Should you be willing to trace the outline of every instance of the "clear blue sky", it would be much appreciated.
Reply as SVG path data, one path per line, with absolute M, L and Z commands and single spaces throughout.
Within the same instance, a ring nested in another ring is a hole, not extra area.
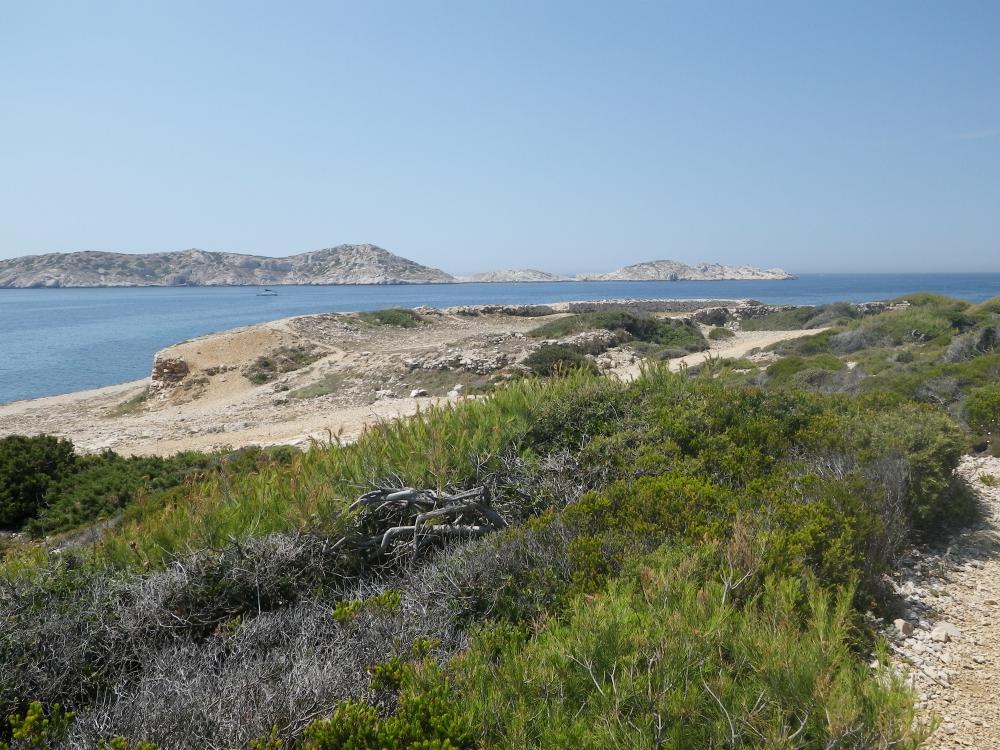
M 0 257 L 88 248 L 135 252 L 193 247 L 282 255 L 349 242 L 370 242 L 455 273 L 511 266 L 563 271 L 601 270 L 652 258 L 741 262 L 799 270 L 1000 270 L 1000 2 L 774 2 L 608 3 L 521 1 L 391 2 L 73 2 L 5 0 L 0 4 Z

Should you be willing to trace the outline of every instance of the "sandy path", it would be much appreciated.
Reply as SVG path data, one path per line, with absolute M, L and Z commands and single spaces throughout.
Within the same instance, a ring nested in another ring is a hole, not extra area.
M 800 330 L 784 331 L 751 331 L 739 332 L 735 337 L 719 341 L 710 341 L 711 349 L 695 353 L 670 361 L 671 369 L 678 370 L 684 367 L 692 367 L 702 363 L 711 358 L 739 358 L 748 355 L 752 350 L 769 346 L 783 341 L 821 333 L 826 328 L 819 328 L 805 331 Z
M 904 638 L 897 625 L 893 627 L 896 642 L 893 647 L 897 663 L 917 690 L 923 713 L 939 717 L 942 723 L 925 747 L 935 750 L 955 750 L 962 748 L 993 750 L 1000 746 L 1000 621 L 997 610 L 1000 599 L 1000 486 L 986 486 L 979 477 L 988 474 L 1000 480 L 1000 459 L 989 457 L 965 457 L 959 471 L 978 494 L 983 512 L 982 522 L 960 534 L 945 550 L 914 550 L 904 561 L 896 584 L 906 603 L 905 621 L 915 628 L 910 636 Z
M 678 371 L 685 367 L 692 367 L 702 363 L 711 358 L 739 358 L 747 356 L 755 349 L 761 349 L 783 341 L 821 333 L 826 328 L 819 328 L 805 331 L 800 330 L 784 331 L 739 331 L 733 338 L 717 341 L 710 341 L 710 349 L 668 361 L 671 370 Z M 612 373 L 623 380 L 632 381 L 641 374 L 643 363 L 638 361 L 613 369 Z M 706 334 L 709 329 L 705 327 Z

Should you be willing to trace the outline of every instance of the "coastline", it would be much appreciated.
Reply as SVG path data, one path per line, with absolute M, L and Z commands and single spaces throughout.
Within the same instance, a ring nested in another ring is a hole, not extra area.
M 431 406 L 470 397 L 499 382 L 540 342 L 524 334 L 551 316 L 613 308 L 644 309 L 659 315 L 688 315 L 697 309 L 748 304 L 745 300 L 608 300 L 552 303 L 548 305 L 492 305 L 418 309 L 427 322 L 416 328 L 365 325 L 358 316 L 344 313 L 294 316 L 209 334 L 166 347 L 157 354 L 161 379 L 150 377 L 98 388 L 0 404 L 0 434 L 52 434 L 71 439 L 83 453 L 111 449 L 124 454 L 168 455 L 184 450 L 211 450 L 258 445 L 307 445 L 312 441 L 353 440 L 368 427 L 379 422 L 412 415 Z M 817 331 L 739 332 L 734 338 L 710 343 L 712 348 L 670 361 L 673 369 L 696 365 L 712 356 L 741 357 L 778 341 Z M 308 363 L 257 384 L 246 376 L 259 358 L 279 351 L 311 351 Z M 596 360 L 602 371 L 625 380 L 637 377 L 644 361 L 627 347 L 612 347 Z M 182 361 L 184 375 L 174 381 L 163 374 Z
M 448 286 L 478 284 L 539 284 L 562 283 L 668 283 L 757 282 L 784 282 L 798 280 L 799 276 L 790 274 L 783 278 L 745 277 L 703 278 L 609 278 L 575 277 L 536 279 L 467 279 L 458 277 L 449 281 L 408 281 L 404 280 L 361 282 L 300 281 L 292 282 L 260 283 L 186 284 L 102 284 L 96 285 L 80 284 L 36 285 L 26 286 L 0 285 L 0 291 L 12 290 L 147 289 L 223 289 L 230 288 L 243 289 L 263 287 L 273 288 L 306 286 L 311 287 L 349 287 L 360 286 L 375 287 L 398 286 Z

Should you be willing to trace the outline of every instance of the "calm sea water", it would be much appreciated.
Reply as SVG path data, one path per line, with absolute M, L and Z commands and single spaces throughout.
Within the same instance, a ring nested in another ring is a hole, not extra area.
M 393 306 L 443 306 L 480 303 L 523 303 L 614 298 L 753 298 L 764 302 L 797 304 L 886 299 L 919 290 L 933 291 L 976 302 L 1000 294 L 1000 274 L 810 274 L 791 281 L 677 282 L 586 282 L 372 286 L 279 286 L 277 297 L 258 297 L 256 288 L 233 287 L 203 288 L 0 290 L 0 403 L 104 386 L 148 376 L 154 352 L 173 343 L 215 331 L 295 315 L 329 311 L 369 310 Z

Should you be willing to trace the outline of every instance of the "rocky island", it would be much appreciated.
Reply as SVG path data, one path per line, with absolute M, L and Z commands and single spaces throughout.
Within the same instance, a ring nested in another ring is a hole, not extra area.
M 449 283 L 455 280 L 450 274 L 412 261 L 371 244 L 345 245 L 278 258 L 226 252 L 212 252 L 195 249 L 173 252 L 134 254 L 91 251 L 28 256 L 0 261 L 0 288 L 187 286 L 370 284 L 400 284 Z
M 478 273 L 467 276 L 458 277 L 458 281 L 470 283 L 499 283 L 522 282 L 548 282 L 573 281 L 571 277 L 534 269 L 506 269 L 497 271 Z
M 693 266 L 673 260 L 655 260 L 627 266 L 608 273 L 578 274 L 576 279 L 591 281 L 632 281 L 647 280 L 672 281 L 695 280 L 699 281 L 720 280 L 794 280 L 794 276 L 779 268 L 763 270 L 745 265 L 739 266 L 725 265 L 717 263 L 699 263 Z
M 572 277 L 534 269 L 509 269 L 459 276 L 415 262 L 372 244 L 343 244 L 334 247 L 282 257 L 274 257 L 193 249 L 180 251 L 140 254 L 91 251 L 24 256 L 0 261 L 0 288 L 198 286 L 390 284 L 550 282 L 560 281 L 717 280 L 778 280 L 795 278 L 781 269 L 762 270 L 749 266 L 732 266 L 704 262 L 693 266 L 678 261 L 658 260 L 631 265 L 608 273 L 582 274 Z

